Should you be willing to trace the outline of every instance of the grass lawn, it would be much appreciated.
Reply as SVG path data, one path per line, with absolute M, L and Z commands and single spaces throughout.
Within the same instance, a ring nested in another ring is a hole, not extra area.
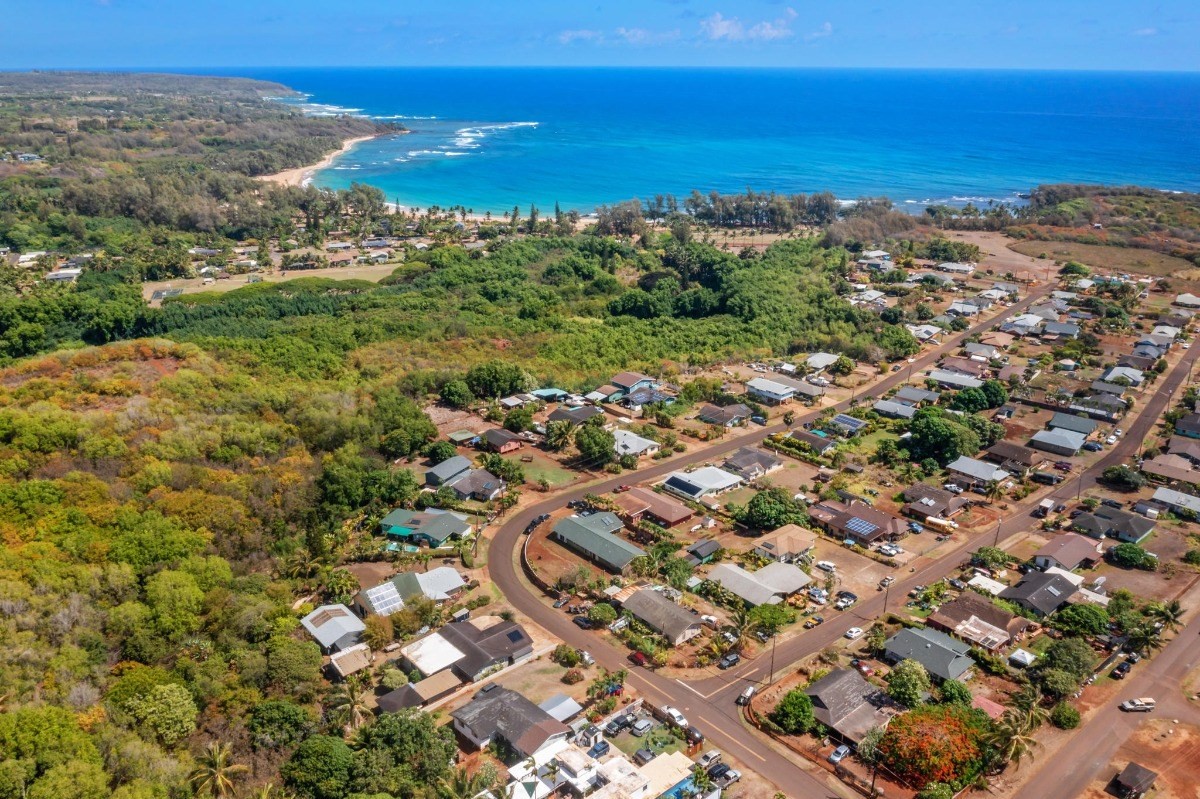
M 561 466 L 555 461 L 544 454 L 530 448 L 524 448 L 516 452 L 503 457 L 507 460 L 514 461 L 523 469 L 527 482 L 536 484 L 540 480 L 545 479 L 552 489 L 571 484 L 577 477 L 576 473 Z M 521 457 L 533 457 L 532 462 L 522 462 Z
M 886 439 L 891 439 L 896 440 L 898 437 L 893 433 L 887 430 L 876 430 L 865 436 L 859 436 L 855 438 L 849 446 L 842 444 L 845 450 L 865 455 L 869 455 L 874 453 L 881 442 Z
M 1081 243 L 1031 240 L 1018 242 L 1008 245 L 1011 250 L 1037 258 L 1044 253 L 1048 258 L 1062 261 L 1073 260 L 1094 268 L 1104 270 L 1118 270 L 1150 275 L 1165 276 L 1195 272 L 1195 265 L 1186 260 L 1144 249 L 1107 246 Z
M 1047 649 L 1054 643 L 1053 639 L 1047 635 L 1039 635 L 1033 639 L 1024 643 L 1022 648 L 1039 655 L 1044 654 Z
M 627 731 L 610 740 L 625 754 L 631 756 L 639 749 L 643 748 L 650 749 L 655 755 L 683 750 L 684 742 L 674 734 L 665 725 L 659 724 L 643 737 L 635 737 Z

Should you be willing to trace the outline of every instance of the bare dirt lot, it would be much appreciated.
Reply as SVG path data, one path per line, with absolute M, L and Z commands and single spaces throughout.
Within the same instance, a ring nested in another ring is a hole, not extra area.
M 1165 719 L 1157 719 L 1143 723 L 1121 748 L 1110 765 L 1083 795 L 1083 799 L 1107 799 L 1115 794 L 1107 792 L 1110 780 L 1131 762 L 1135 762 L 1157 772 L 1159 776 L 1150 795 L 1158 799 L 1195 799 L 1200 796 L 1197 786 L 1200 782 L 1200 728 L 1186 724 L 1175 724 Z
M 1186 260 L 1150 250 L 1069 242 L 1031 240 L 1012 242 L 1007 246 L 1015 252 L 1036 258 L 1044 253 L 1048 257 L 1043 262 L 1074 260 L 1096 269 L 1159 276 L 1176 276 L 1186 279 L 1195 279 L 1200 276 L 1200 270 Z

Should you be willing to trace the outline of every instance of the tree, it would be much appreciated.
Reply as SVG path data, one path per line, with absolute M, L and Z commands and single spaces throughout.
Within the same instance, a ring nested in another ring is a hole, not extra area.
M 588 424 L 578 428 L 575 434 L 574 441 L 575 445 L 579 451 L 581 459 L 588 468 L 600 467 L 615 460 L 615 439 L 612 433 L 598 425 Z
M 1118 567 L 1151 571 L 1157 570 L 1158 560 L 1137 544 L 1124 541 L 1109 549 L 1106 553 L 1106 558 Z
M 986 568 L 993 569 L 1005 566 L 1010 561 L 1011 556 L 1003 550 L 995 547 L 985 546 L 979 549 L 972 554 L 971 562 L 976 565 L 982 566 Z
M 455 769 L 442 778 L 442 782 L 437 787 L 437 799 L 475 799 L 482 794 L 495 787 L 497 778 L 494 767 L 487 763 L 482 769 L 470 769 L 463 767 Z
M 923 665 L 917 661 L 910 659 L 904 659 L 891 672 L 888 678 L 888 685 L 887 692 L 892 698 L 909 708 L 914 708 L 922 703 L 924 694 L 930 690 L 931 684 L 929 674 Z
M 465 376 L 464 381 L 473 396 L 493 400 L 531 389 L 534 384 L 533 378 L 516 364 L 492 361 L 472 367 Z
M 547 423 L 545 441 L 547 447 L 553 451 L 561 451 L 572 443 L 578 426 L 569 420 L 554 420 Z
M 267 643 L 267 659 L 268 673 L 271 683 L 284 691 L 293 692 L 302 684 L 310 684 L 319 679 L 322 660 L 320 648 L 313 641 L 298 641 L 286 636 L 276 636 Z
M 167 747 L 173 746 L 195 730 L 197 717 L 199 712 L 189 692 L 183 686 L 173 683 L 153 687 L 146 696 L 132 698 L 126 705 L 128 710 L 140 724 L 153 731 L 156 738 Z
M 1009 762 L 1019 766 L 1021 760 L 1027 755 L 1032 756 L 1032 750 L 1041 744 L 1031 734 L 1037 725 L 1035 718 L 1031 712 L 1017 712 L 1009 709 L 994 726 L 992 732 L 987 735 L 987 741 L 994 750 L 998 769 L 1003 769 Z
M 249 713 L 248 728 L 252 744 L 255 748 L 272 749 L 286 748 L 310 735 L 315 724 L 311 711 L 307 708 L 285 700 L 267 700 L 254 706 Z
M 795 621 L 795 614 L 791 609 L 783 605 L 764 604 L 756 606 L 748 611 L 748 615 L 755 627 L 770 635 L 776 634 L 779 629 Z
M 20 796 L 24 799 L 107 799 L 111 796 L 108 787 L 108 776 L 102 767 L 94 763 L 73 761 L 54 766 L 32 784 L 27 792 L 14 793 L 9 795 Z
M 852 373 L 855 365 L 853 361 L 844 355 L 839 355 L 835 362 L 827 367 L 827 371 L 831 374 L 842 376 L 848 375 Z
M 360 760 L 367 759 L 385 777 L 374 790 L 386 790 L 390 793 L 407 795 L 410 791 L 415 792 L 411 784 L 424 785 L 436 785 L 449 771 L 457 750 L 453 731 L 449 725 L 440 725 L 433 715 L 414 708 L 408 708 L 396 713 L 387 713 L 359 731 L 356 743 Z M 366 790 L 370 782 L 366 781 L 358 790 Z
M 801 734 L 807 732 L 815 726 L 816 722 L 811 698 L 800 688 L 790 690 L 770 713 L 768 718 L 787 734 Z
M 530 406 L 526 405 L 518 408 L 514 408 L 507 413 L 503 422 L 503 427 L 507 430 L 518 433 L 531 429 L 533 425 L 533 413 L 534 409 Z
M 773 530 L 787 524 L 801 524 L 807 521 L 807 514 L 803 504 L 793 499 L 787 491 L 779 487 L 773 487 L 757 492 L 744 507 L 731 509 L 731 514 L 741 523 L 756 529 L 765 530 Z
M 617 617 L 617 612 L 610 604 L 602 602 L 597 602 L 588 609 L 588 618 L 592 621 L 598 624 L 607 625 L 615 621 Z
M 331 602 L 341 604 L 347 604 L 360 587 L 359 581 L 346 569 L 333 569 L 324 580 L 324 592 L 327 599 Z
M 1044 669 L 1060 669 L 1081 680 L 1091 674 L 1095 661 L 1095 656 L 1092 649 L 1084 639 L 1074 637 L 1057 640 L 1048 647 L 1043 656 L 1040 666 Z
M 196 765 L 188 776 L 188 780 L 196 794 L 222 799 L 233 796 L 239 775 L 249 772 L 247 765 L 232 763 L 231 748 L 229 744 L 213 742 L 196 758 Z
M 885 353 L 890 360 L 897 360 L 915 355 L 920 351 L 920 344 L 912 334 L 904 327 L 897 325 L 884 325 L 877 339 L 877 344 Z
M 1119 465 L 1106 468 L 1102 474 L 1102 478 L 1105 482 L 1122 491 L 1134 491 L 1146 486 L 1146 479 L 1140 472 L 1125 465 Z
M 1134 651 L 1148 654 L 1162 647 L 1163 643 L 1160 629 L 1153 624 L 1146 623 L 1137 625 L 1127 631 L 1129 637 L 1127 646 Z
M 291 756 L 280 768 L 281 775 L 289 786 L 306 799 L 343 799 L 348 791 L 354 758 L 354 754 L 343 739 L 322 735 L 311 737 L 300 743 Z M 228 792 L 218 796 L 229 796 Z
M 985 380 L 981 388 L 987 400 L 986 408 L 997 408 L 1006 403 L 1009 398 L 1008 392 L 1004 385 L 1001 381 L 994 379 Z
M 1073 693 L 1079 687 L 1080 679 L 1073 674 L 1061 669 L 1046 669 L 1039 672 L 1037 676 L 1041 690 L 1052 699 L 1060 699 Z
M 952 786 L 941 782 L 934 782 L 928 784 L 917 793 L 914 799 L 954 799 L 955 792 Z
M 1103 608 L 1095 605 L 1085 604 L 1077 604 L 1068 606 L 1054 615 L 1052 622 L 1053 626 L 1067 634 L 1079 636 L 1100 635 L 1107 630 L 1109 619 L 1107 611 Z
M 943 704 L 922 706 L 893 718 L 878 746 L 879 760 L 895 774 L 911 785 L 926 785 L 932 782 L 953 782 L 971 771 L 980 762 L 983 751 L 982 741 L 986 723 L 972 709 L 958 705 Z
M 371 709 L 366 688 L 361 678 L 352 677 L 336 689 L 329 697 L 329 707 L 330 715 L 341 723 L 347 734 L 352 733 L 362 727 L 371 714 Z
M 455 379 L 447 382 L 441 389 L 440 398 L 443 403 L 453 408 L 460 409 L 468 408 L 477 399 L 465 380 Z
M 976 413 L 988 408 L 988 398 L 981 388 L 970 387 L 957 392 L 950 403 L 950 408 L 968 413 Z
M 1050 720 L 1053 725 L 1061 729 L 1067 730 L 1077 728 L 1081 719 L 1079 711 L 1067 702 L 1058 702 L 1051 711 L 1050 716 Z
M 1148 616 L 1161 622 L 1168 631 L 1177 631 L 1185 611 L 1178 599 L 1164 602 L 1151 603 L 1146 610 Z
M 969 689 L 960 681 L 951 679 L 947 679 L 941 683 L 940 688 L 941 701 L 945 703 L 965 705 L 971 705 L 973 697 Z
M 911 435 L 907 445 L 911 456 L 914 460 L 921 461 L 929 458 L 943 465 L 963 455 L 973 456 L 980 448 L 980 439 L 976 432 L 966 425 L 948 416 L 939 408 L 923 408 L 916 413 L 910 426 Z
M 394 640 L 394 626 L 389 616 L 370 615 L 364 621 L 363 641 L 373 650 L 380 651 Z
M 457 447 L 452 443 L 448 441 L 436 441 L 428 446 L 425 451 L 425 455 L 429 458 L 431 465 L 437 465 L 457 455 Z

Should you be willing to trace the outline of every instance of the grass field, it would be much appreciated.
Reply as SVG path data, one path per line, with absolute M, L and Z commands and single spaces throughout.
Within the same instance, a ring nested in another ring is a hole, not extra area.
M 524 471 L 527 482 L 536 484 L 540 479 L 545 479 L 553 489 L 570 484 L 579 476 L 575 473 L 563 467 L 545 454 L 527 446 L 516 452 L 505 456 L 505 459 L 514 461 L 520 465 Z M 522 462 L 521 457 L 532 458 L 531 462 Z
M 1200 269 L 1186 260 L 1144 249 L 1140 249 L 1069 242 L 1031 240 L 1011 243 L 1009 247 L 1016 252 L 1034 257 L 1044 254 L 1050 259 L 1063 261 L 1074 260 L 1095 269 L 1107 271 L 1112 270 L 1155 276 L 1167 276 L 1191 280 L 1200 278 Z
M 295 270 L 284 272 L 277 270 L 256 274 L 265 283 L 275 283 L 304 278 L 321 278 L 339 280 L 365 280 L 376 282 L 392 274 L 402 264 L 390 263 L 391 264 L 359 265 L 310 270 Z M 206 292 L 227 292 L 250 285 L 247 275 L 237 275 L 205 285 L 202 277 L 148 282 L 143 283 L 143 297 L 148 300 L 156 290 L 173 288 L 182 290 L 184 295 Z

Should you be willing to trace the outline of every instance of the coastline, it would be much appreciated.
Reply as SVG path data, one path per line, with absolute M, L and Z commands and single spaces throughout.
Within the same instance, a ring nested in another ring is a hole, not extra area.
M 255 180 L 285 186 L 291 186 L 302 187 L 308 184 L 318 170 L 329 167 L 336 159 L 352 150 L 358 144 L 377 138 L 377 134 L 344 140 L 340 149 L 326 156 L 315 164 L 284 170 L 276 174 L 258 176 Z

